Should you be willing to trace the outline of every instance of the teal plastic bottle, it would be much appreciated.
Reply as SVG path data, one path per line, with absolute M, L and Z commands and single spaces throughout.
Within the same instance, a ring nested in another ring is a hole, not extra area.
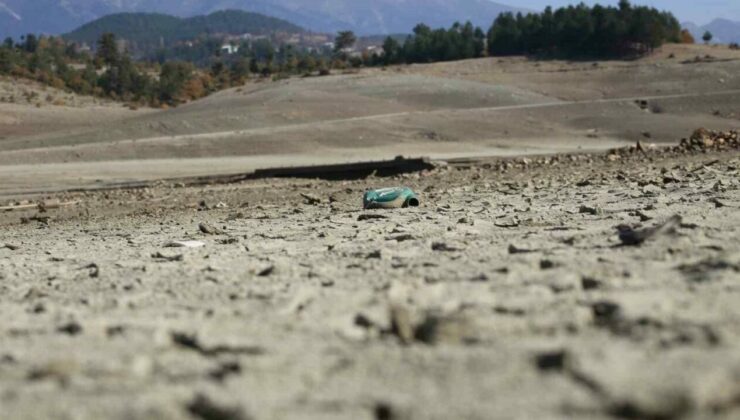
M 392 208 L 419 207 L 420 202 L 414 191 L 406 187 L 396 187 L 392 188 L 385 188 L 367 191 L 364 195 L 363 200 L 363 205 L 365 209 Z

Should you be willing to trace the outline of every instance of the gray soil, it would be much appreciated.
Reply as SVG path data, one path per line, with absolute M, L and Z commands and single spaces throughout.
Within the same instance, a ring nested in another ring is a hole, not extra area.
M 650 144 L 673 144 L 698 128 L 740 129 L 740 52 L 718 47 L 672 45 L 640 60 L 597 62 L 532 61 L 517 57 L 363 70 L 358 73 L 277 81 L 256 81 L 171 110 L 136 109 L 11 80 L 0 79 L 0 419 L 407 419 L 737 419 L 740 413 L 740 153 L 717 140 L 690 153 L 657 152 Z M 391 177 L 343 181 L 272 179 L 195 187 L 161 179 L 246 172 L 261 168 L 394 158 L 400 155 L 438 158 L 434 170 Z M 363 212 L 360 202 L 365 189 L 398 185 L 410 186 L 421 196 L 420 208 Z M 640 140 L 643 152 L 603 153 Z M 113 183 L 148 181 L 148 188 L 109 189 Z M 199 248 L 169 247 L 174 241 L 200 241 Z
M 246 172 L 260 168 L 295 164 L 393 158 L 397 155 L 442 157 L 540 154 L 607 149 L 636 142 L 673 143 L 700 126 L 721 129 L 740 129 L 740 52 L 724 47 L 670 45 L 640 60 L 591 62 L 537 61 L 516 57 L 370 69 L 325 77 L 293 78 L 274 82 L 260 79 L 173 109 L 130 111 L 121 107 L 78 98 L 74 106 L 54 106 L 55 99 L 39 108 L 32 103 L 4 103 L 0 92 L 0 179 L 13 181 L 0 184 L 0 195 L 29 189 L 52 191 L 67 188 L 89 188 L 137 178 L 156 179 L 169 170 L 176 175 L 200 175 L 206 167 L 210 172 Z M 38 98 L 49 97 L 50 93 L 39 91 Z
M 72 204 L 40 213 L 35 210 L 0 212 L 0 400 L 3 416 L 10 419 L 422 419 L 559 418 L 732 419 L 740 417 L 740 184 L 738 151 L 686 155 L 652 154 L 613 161 L 587 155 L 480 163 L 467 168 L 445 166 L 423 173 L 355 181 L 269 180 L 196 188 L 162 184 L 147 189 L 64 194 L 49 198 Z M 384 211 L 361 211 L 361 198 L 365 188 L 408 184 L 420 194 L 422 207 Z M 673 221 L 639 246 L 622 246 L 616 225 L 649 228 Z M 195 249 L 166 247 L 171 241 L 200 240 L 205 246 Z

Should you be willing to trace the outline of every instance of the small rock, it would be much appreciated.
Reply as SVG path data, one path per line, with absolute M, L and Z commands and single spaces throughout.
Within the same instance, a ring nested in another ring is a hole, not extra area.
M 198 248 L 203 247 L 206 245 L 204 242 L 198 241 L 174 241 L 165 245 L 165 247 L 172 248 Z
M 665 184 L 677 183 L 681 182 L 681 180 L 675 176 L 671 175 L 664 175 L 662 181 Z
M 488 276 L 486 274 L 482 273 L 478 275 L 471 278 L 470 281 L 473 282 L 487 282 L 490 280 Z
M 380 250 L 376 250 L 368 253 L 365 256 L 366 259 L 381 259 L 382 257 L 382 251 Z
M 385 239 L 388 240 L 394 240 L 398 242 L 403 242 L 411 240 L 415 240 L 416 238 L 414 235 L 410 234 L 398 234 L 400 235 L 390 236 Z
M 598 215 L 602 214 L 604 212 L 600 209 L 601 208 L 583 205 L 579 208 L 579 213 L 583 214 Z
M 558 266 L 559 265 L 551 260 L 544 259 L 546 260 L 540 260 L 540 269 L 545 270 L 553 269 L 554 268 Z
M 616 303 L 609 301 L 600 301 L 592 304 L 592 311 L 595 324 L 599 326 L 612 325 L 613 323 L 621 318 L 621 307 Z
M 658 186 L 654 184 L 647 184 L 649 185 L 645 185 L 642 189 L 643 194 L 647 195 L 648 196 L 653 196 L 658 194 L 661 193 L 662 189 Z
M 375 324 L 371 319 L 364 314 L 360 313 L 359 313 L 355 316 L 354 321 L 354 325 L 367 329 L 374 328 Z
M 581 285 L 584 291 L 585 290 L 593 290 L 598 289 L 602 287 L 602 283 L 598 280 L 590 277 L 583 277 L 581 280 Z
M 391 332 L 398 337 L 403 344 L 411 344 L 414 340 L 414 329 L 411 322 L 411 317 L 408 310 L 403 307 L 393 305 L 390 310 Z
M 216 235 L 225 233 L 222 230 L 215 227 L 205 222 L 201 222 L 199 225 L 199 230 L 203 233 L 209 235 Z
M 183 261 L 184 259 L 184 254 L 166 255 L 160 252 L 156 252 L 151 255 L 153 259 L 172 262 L 177 261 Z
M 434 242 L 432 245 L 432 249 L 433 251 L 444 252 L 455 252 L 463 250 L 463 248 L 458 246 L 453 245 L 442 242 Z
M 357 219 L 358 221 L 373 220 L 388 219 L 388 216 L 382 215 L 383 214 L 369 213 L 365 213 L 367 214 L 363 214 L 359 215 Z
M 211 370 L 207 375 L 217 382 L 223 382 L 228 376 L 241 374 L 242 371 L 241 364 L 237 362 L 232 362 L 226 361 L 220 363 L 215 369 Z
M 126 330 L 127 329 L 123 326 L 119 325 L 113 325 L 115 326 L 110 326 L 106 328 L 106 336 L 110 338 L 120 336 L 124 334 Z
M 89 277 L 91 278 L 95 278 L 99 277 L 100 269 L 99 271 L 99 266 L 95 263 L 91 263 L 86 266 L 82 267 L 81 270 L 86 269 L 90 270 L 89 273 Z
M 634 213 L 640 218 L 641 223 L 642 222 L 648 221 L 653 219 L 654 218 L 650 216 L 643 212 L 639 210 Z
M 626 246 L 639 246 L 647 240 L 663 235 L 674 233 L 676 229 L 681 225 L 682 219 L 680 215 L 675 215 L 662 224 L 656 226 L 652 228 L 638 229 L 633 228 L 628 225 L 621 225 L 617 226 L 620 241 Z
M 304 199 L 305 204 L 312 205 L 316 205 L 321 203 L 321 199 L 313 195 L 305 193 L 300 194 Z
M 535 364 L 540 371 L 547 372 L 561 372 L 565 367 L 567 362 L 568 356 L 567 352 L 564 350 L 556 350 L 540 353 L 535 356 Z
M 166 248 L 201 248 L 206 246 L 205 242 L 197 241 L 174 241 L 169 243 L 164 246 Z
M 505 228 L 514 228 L 520 226 L 521 223 L 518 218 L 514 217 L 515 218 L 508 218 L 495 221 L 494 224 L 496 227 Z
M 251 418 L 246 415 L 242 409 L 238 407 L 228 407 L 216 403 L 206 396 L 202 394 L 197 394 L 193 400 L 188 403 L 186 407 L 188 412 L 193 416 L 202 420 L 247 420 Z
M 529 249 L 519 247 L 513 244 L 509 244 L 508 250 L 509 254 L 517 254 L 532 253 L 537 251 Z
M 374 420 L 398 420 L 399 416 L 391 405 L 385 402 L 380 402 L 375 405 L 374 410 Z
M 256 274 L 260 277 L 266 277 L 271 275 L 276 271 L 276 267 L 274 265 L 270 265 L 259 272 Z
M 79 323 L 75 322 L 71 322 L 69 323 L 64 325 L 57 328 L 58 332 L 67 334 L 73 336 L 80 334 L 83 330 L 82 326 Z
M 414 336 L 417 340 L 430 345 L 447 344 L 461 344 L 474 342 L 476 338 L 474 329 L 468 320 L 460 316 L 443 316 L 430 315 L 415 329 Z

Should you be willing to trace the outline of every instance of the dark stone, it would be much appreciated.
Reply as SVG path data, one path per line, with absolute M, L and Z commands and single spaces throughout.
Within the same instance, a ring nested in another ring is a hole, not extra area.
M 535 364 L 540 371 L 549 372 L 558 372 L 563 370 L 566 364 L 568 357 L 568 355 L 565 350 L 555 350 L 557 351 L 544 352 L 535 356 Z
M 603 285 L 600 281 L 593 278 L 587 277 L 583 277 L 581 281 L 582 288 L 585 290 L 592 290 L 600 288 Z
M 558 264 L 550 260 L 541 260 L 540 263 L 540 269 L 545 270 L 553 269 L 553 268 L 557 267 Z
M 57 329 L 58 332 L 68 334 L 72 336 L 74 336 L 80 334 L 83 330 L 82 326 L 79 323 L 75 322 L 71 322 L 62 326 Z
M 240 407 L 225 407 L 214 402 L 206 396 L 198 393 L 192 401 L 188 403 L 186 407 L 188 412 L 193 416 L 199 419 L 206 420 L 247 420 L 252 417 L 246 415 Z
M 209 376 L 216 381 L 223 382 L 228 376 L 241 374 L 242 370 L 241 365 L 237 362 L 226 362 L 219 364 L 216 368 L 209 372 Z
M 594 320 L 597 325 L 609 325 L 621 318 L 621 307 L 616 303 L 608 301 L 601 301 L 593 304 L 592 308 Z
M 398 419 L 394 412 L 392 406 L 387 403 L 383 402 L 376 403 L 374 410 L 374 418 L 377 420 L 391 420 Z

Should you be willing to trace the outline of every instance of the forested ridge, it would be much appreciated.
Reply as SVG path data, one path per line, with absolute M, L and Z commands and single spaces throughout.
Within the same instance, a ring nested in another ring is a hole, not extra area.
M 258 35 L 280 32 L 293 33 L 303 33 L 304 29 L 287 21 L 254 13 L 236 10 L 224 10 L 207 15 L 183 18 L 163 14 L 149 13 L 124 13 L 109 15 L 87 24 L 69 33 L 62 36 L 66 40 L 79 43 L 95 44 L 103 34 L 111 33 L 131 44 L 131 48 L 144 55 L 148 55 L 161 48 L 169 48 L 181 41 L 192 40 L 204 35 L 227 34 L 237 35 L 247 33 Z

